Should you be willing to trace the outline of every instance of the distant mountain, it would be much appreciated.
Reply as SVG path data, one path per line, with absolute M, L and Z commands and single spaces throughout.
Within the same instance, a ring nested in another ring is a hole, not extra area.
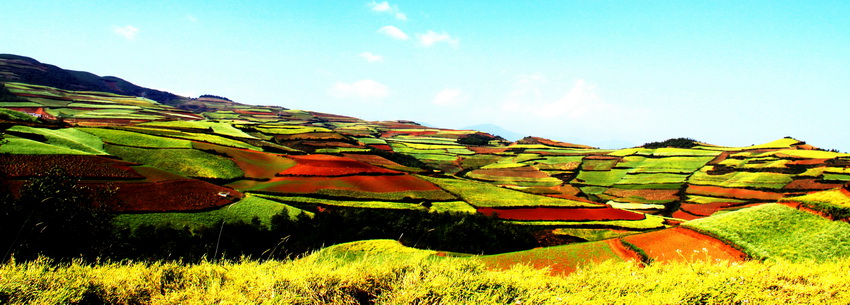
M 67 90 L 108 92 L 118 94 L 144 97 L 164 104 L 176 106 L 182 103 L 186 98 L 167 92 L 138 86 L 120 78 L 111 76 L 102 77 L 88 72 L 68 70 L 52 65 L 42 63 L 32 58 L 10 54 L 0 54 L 0 82 L 20 82 L 53 87 Z
M 526 136 L 516 132 L 505 129 L 500 126 L 492 124 L 480 124 L 478 125 L 468 126 L 461 129 L 477 130 L 485 132 L 493 135 L 500 136 L 505 139 L 509 141 L 514 142 Z

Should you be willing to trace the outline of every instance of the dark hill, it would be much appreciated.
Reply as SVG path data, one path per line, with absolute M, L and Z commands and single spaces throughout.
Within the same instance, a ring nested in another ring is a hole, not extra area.
M 10 54 L 0 54 L 0 82 L 20 82 L 53 87 L 67 90 L 108 92 L 118 94 L 144 97 L 165 104 L 176 106 L 182 103 L 186 98 L 167 92 L 138 86 L 120 78 L 111 76 L 102 77 L 88 72 L 68 70 L 52 65 L 42 63 L 32 58 Z

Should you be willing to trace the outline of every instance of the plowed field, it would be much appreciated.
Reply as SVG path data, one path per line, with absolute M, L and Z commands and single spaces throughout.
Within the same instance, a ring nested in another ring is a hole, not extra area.
M 740 251 L 714 238 L 685 228 L 677 227 L 653 232 L 640 234 L 624 237 L 624 240 L 642 249 L 650 259 L 661 262 L 682 261 L 711 261 L 718 259 L 732 261 L 741 261 L 746 259 L 747 255 Z
M 316 155 L 296 156 L 290 156 L 290 158 L 296 161 L 296 165 L 278 173 L 281 176 L 296 176 L 327 177 L 366 174 L 374 174 L 391 175 L 402 174 L 400 172 L 357 161 L 350 158 L 327 155 L 314 154 Z

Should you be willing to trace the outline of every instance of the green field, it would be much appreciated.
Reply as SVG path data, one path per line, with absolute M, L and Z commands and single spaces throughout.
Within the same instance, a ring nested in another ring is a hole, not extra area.
M 731 244 L 738 245 L 748 254 L 759 259 L 802 261 L 810 260 L 821 261 L 850 257 L 850 224 L 838 221 L 832 221 L 822 217 L 778 204 L 768 204 L 687 222 L 683 226 L 707 233 Z
M 599 227 L 632 230 L 644 230 L 661 229 L 666 227 L 664 218 L 659 216 L 647 214 L 645 219 L 641 220 L 610 220 L 588 221 L 508 221 L 511 223 L 522 225 L 548 226 L 555 227 L 586 228 L 594 228 Z
M 255 216 L 264 227 L 271 228 L 271 218 L 285 210 L 292 219 L 303 212 L 312 217 L 312 212 L 307 212 L 278 202 L 255 196 L 248 195 L 242 200 L 224 207 L 209 211 L 195 212 L 142 213 L 138 214 L 119 214 L 115 220 L 116 226 L 127 228 L 134 231 L 141 226 L 148 226 L 178 228 L 188 228 L 193 232 L 200 229 L 220 226 L 222 222 L 232 224 L 241 222 L 250 223 Z
M 487 183 L 473 181 L 461 179 L 445 178 L 440 178 L 416 175 L 418 177 L 436 184 L 447 191 L 460 197 L 465 201 L 474 206 L 479 207 L 544 206 L 594 207 L 599 205 L 598 204 L 534 195 L 498 187 Z
M 189 177 L 204 178 L 222 179 L 226 180 L 240 178 L 244 175 L 241 169 L 230 159 L 193 149 L 168 149 L 164 148 L 156 149 L 141 148 L 125 146 L 110 145 L 105 146 L 107 152 L 120 158 L 127 161 L 149 165 Z M 192 160 L 192 162 L 186 162 L 186 160 Z
M 781 201 L 796 202 L 802 203 L 806 207 L 822 212 L 837 219 L 845 219 L 850 217 L 850 198 L 845 192 L 840 189 L 831 190 L 819 192 L 793 197 L 786 197 Z
M 67 148 L 73 150 L 85 152 L 90 154 L 103 155 L 107 154 L 103 149 L 104 144 L 100 138 L 74 128 L 53 129 L 29 127 L 25 126 L 14 126 L 6 130 L 9 132 L 14 132 L 26 134 L 30 134 L 43 137 L 48 141 L 45 143 L 55 146 Z
M 186 140 L 163 137 L 150 135 L 134 132 L 113 129 L 95 128 L 79 128 L 80 130 L 97 136 L 107 143 L 125 146 L 129 146 L 145 148 L 192 148 L 191 142 Z

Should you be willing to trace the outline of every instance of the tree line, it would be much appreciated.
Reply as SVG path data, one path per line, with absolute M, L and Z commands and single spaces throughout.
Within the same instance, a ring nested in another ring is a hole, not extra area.
M 408 246 L 446 251 L 481 254 L 522 250 L 539 246 L 533 235 L 534 228 L 509 224 L 490 216 L 461 213 L 430 213 L 426 211 L 335 208 L 316 213 L 312 218 L 303 214 L 291 218 L 285 211 L 273 217 L 270 227 L 263 225 L 256 218 L 249 222 L 231 223 L 191 230 L 184 227 L 145 225 L 132 231 L 116 226 L 114 220 L 115 213 L 107 208 L 111 193 L 78 187 L 76 179 L 55 168 L 44 176 L 31 179 L 21 190 L 17 199 L 4 190 L 0 203 L 0 245 L 5 254 L 3 262 L 13 256 L 17 260 L 33 259 L 40 255 L 62 260 L 82 258 L 88 260 L 106 259 L 165 260 L 197 261 L 204 259 L 236 259 L 242 257 L 262 259 L 277 259 L 298 257 L 332 244 L 368 239 L 395 239 Z

